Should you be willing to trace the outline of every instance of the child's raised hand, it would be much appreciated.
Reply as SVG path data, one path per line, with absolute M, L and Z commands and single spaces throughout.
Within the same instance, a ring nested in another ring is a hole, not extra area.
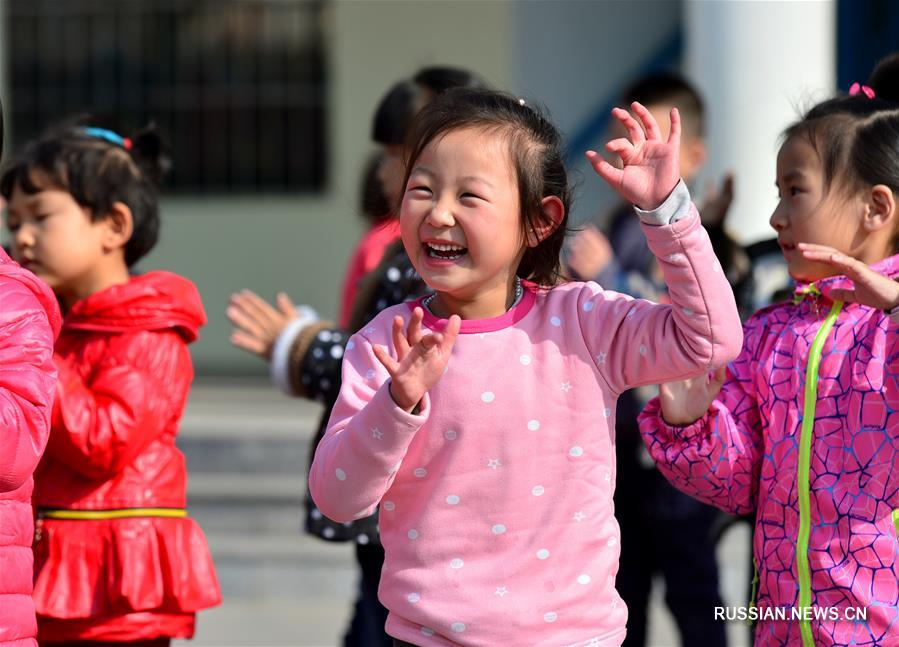
M 235 328 L 230 337 L 231 344 L 257 355 L 266 361 L 270 361 L 273 347 L 279 335 L 290 322 L 298 317 L 296 307 L 288 296 L 282 292 L 277 295 L 277 309 L 250 290 L 243 290 L 232 295 L 226 314 Z
M 667 383 L 660 385 L 660 402 L 663 418 L 669 425 L 680 426 L 689 425 L 705 415 L 721 388 L 726 378 L 726 367 L 721 367 L 712 373 L 688 380 Z
M 606 149 L 620 157 L 623 168 L 616 168 L 594 151 L 587 151 L 586 155 L 596 172 L 604 179 L 627 201 L 644 210 L 652 210 L 661 205 L 680 180 L 679 163 L 679 152 L 681 125 L 678 109 L 674 108 L 670 112 L 671 128 L 667 141 L 662 141 L 660 129 L 652 114 L 640 103 L 634 102 L 630 106 L 639 119 L 639 124 L 626 109 L 614 108 L 612 114 L 627 129 L 629 138 L 619 138 L 606 143 Z
M 403 331 L 403 320 L 401 316 L 394 317 L 392 334 L 397 356 L 395 360 L 384 347 L 374 345 L 373 350 L 377 358 L 387 370 L 391 377 L 390 392 L 393 399 L 400 408 L 411 412 L 418 404 L 426 393 L 444 374 L 450 355 L 461 325 L 461 319 L 456 315 L 451 316 L 443 333 L 434 333 L 424 334 L 422 328 L 423 310 L 418 306 L 413 312 L 407 330 Z
M 821 262 L 831 266 L 850 279 L 854 285 L 852 289 L 833 289 L 828 292 L 828 296 L 834 300 L 857 303 L 884 310 L 891 310 L 899 305 L 899 282 L 878 273 L 859 260 L 844 254 L 828 246 L 804 243 L 798 243 L 797 248 L 807 260 Z

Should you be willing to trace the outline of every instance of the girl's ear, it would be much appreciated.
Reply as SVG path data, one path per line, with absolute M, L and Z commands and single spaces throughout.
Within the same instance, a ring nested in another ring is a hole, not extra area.
M 114 202 L 104 221 L 105 230 L 103 234 L 102 240 L 104 247 L 104 251 L 110 252 L 119 249 L 123 249 L 132 236 L 133 230 L 133 217 L 131 209 L 124 202 Z
M 896 211 L 897 204 L 895 195 L 890 187 L 882 184 L 873 185 L 866 197 L 867 207 L 864 219 L 864 229 L 870 233 L 886 228 L 891 231 L 895 229 Z
M 561 200 L 555 196 L 547 196 L 541 200 L 541 208 L 545 217 L 546 224 L 535 227 L 527 232 L 527 247 L 536 247 L 560 226 L 565 216 L 565 209 Z

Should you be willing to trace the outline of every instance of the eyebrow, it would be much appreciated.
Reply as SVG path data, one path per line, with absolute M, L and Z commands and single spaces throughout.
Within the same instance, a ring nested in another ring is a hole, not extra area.
M 493 189 L 493 184 L 483 178 L 476 176 L 465 176 L 460 179 L 464 182 L 475 182 L 483 184 Z
M 472 175 L 467 175 L 459 179 L 464 182 L 475 182 L 483 184 L 491 188 L 495 188 L 493 184 L 487 180 L 481 177 Z M 436 174 L 428 168 L 424 166 L 415 166 L 410 172 L 410 177 L 417 173 L 425 174 L 432 178 L 436 178 Z
M 806 175 L 801 170 L 793 169 L 786 174 L 782 177 L 775 181 L 775 186 L 781 181 L 785 182 L 789 182 L 794 181 L 798 179 L 800 180 L 805 179 Z

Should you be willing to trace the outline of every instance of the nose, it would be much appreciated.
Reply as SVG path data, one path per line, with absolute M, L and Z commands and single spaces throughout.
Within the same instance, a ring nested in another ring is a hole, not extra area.
M 22 249 L 33 247 L 35 240 L 34 232 L 31 227 L 26 224 L 21 224 L 11 237 L 14 247 L 21 250 Z
M 435 227 L 451 227 L 455 224 L 455 220 L 451 206 L 445 201 L 441 200 L 434 203 L 427 215 L 427 223 Z
M 779 202 L 772 213 L 769 219 L 769 223 L 772 228 L 779 232 L 787 227 L 787 219 L 785 211 L 782 207 L 782 202 Z

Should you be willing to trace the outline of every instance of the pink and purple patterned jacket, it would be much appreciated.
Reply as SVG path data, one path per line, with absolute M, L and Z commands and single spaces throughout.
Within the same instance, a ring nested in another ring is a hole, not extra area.
M 882 310 L 828 299 L 830 289 L 849 286 L 849 280 L 838 275 L 798 288 L 793 304 L 778 304 L 757 312 L 745 325 L 743 351 L 729 367 L 728 379 L 705 417 L 686 427 L 669 427 L 661 416 L 658 399 L 651 400 L 640 417 L 642 437 L 659 468 L 674 485 L 689 494 L 734 514 L 757 513 L 752 553 L 757 571 L 756 646 L 780 645 L 899 645 L 899 326 Z M 899 255 L 872 266 L 890 278 L 899 278 Z

